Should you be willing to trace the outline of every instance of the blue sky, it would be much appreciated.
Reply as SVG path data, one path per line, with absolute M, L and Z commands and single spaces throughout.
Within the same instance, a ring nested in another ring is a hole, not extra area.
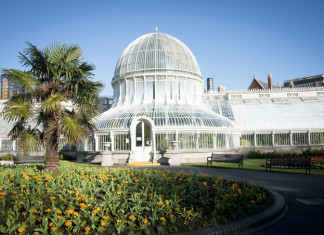
M 191 1 L 173 0 L 147 1 L 133 0 L 95 1 L 67 0 L 63 1 L 35 0 L 26 1 L 10 0 L 0 0 L 1 13 L 0 68 L 10 68 L 21 69 L 17 56 L 19 51 L 27 47 L 25 41 L 30 42 L 42 48 L 54 42 L 59 42 L 80 45 L 84 52 L 86 60 L 96 65 L 94 80 L 102 81 L 106 86 L 101 95 L 108 96 L 113 94 L 110 83 L 113 76 L 115 66 L 124 49 L 134 40 L 143 35 L 154 31 L 157 25 L 160 32 L 169 34 L 179 39 L 189 47 L 196 57 L 203 77 L 213 77 L 215 86 L 221 84 L 226 86 L 228 90 L 238 90 L 247 89 L 255 73 L 258 79 L 265 81 L 268 73 L 273 73 L 273 83 L 282 85 L 284 80 L 293 79 L 299 77 L 324 74 L 324 1 L 257 0 L 225 1 Z

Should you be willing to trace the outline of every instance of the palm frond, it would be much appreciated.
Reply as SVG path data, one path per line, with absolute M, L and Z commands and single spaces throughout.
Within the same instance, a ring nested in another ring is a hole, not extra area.
M 16 121 L 21 119 L 26 122 L 32 118 L 34 113 L 33 114 L 33 110 L 32 103 L 27 100 L 26 98 L 21 96 L 22 97 L 18 98 L 15 97 L 7 101 L 5 104 L 4 110 L 3 110 L 2 114 L 5 120 L 9 121 Z
M 3 69 L 3 71 L 8 77 L 11 80 L 25 91 L 25 92 L 30 93 L 34 93 L 38 86 L 39 86 L 39 82 L 31 72 L 26 72 L 13 69 Z
M 28 48 L 24 49 L 23 52 L 19 52 L 20 55 L 19 58 L 20 63 L 25 67 L 29 67 L 31 72 L 32 72 L 40 78 L 44 78 L 45 74 L 49 73 L 48 72 L 47 65 L 47 59 L 45 54 L 34 45 L 28 42 L 26 42 L 28 46 Z
M 48 114 L 56 110 L 60 110 L 61 108 L 61 102 L 65 102 L 67 101 L 63 94 L 57 93 L 54 94 L 46 99 L 43 104 L 42 109 L 42 111 L 46 114 Z
M 86 137 L 86 133 L 82 127 L 81 129 L 80 123 L 81 125 L 80 120 L 76 113 L 73 111 L 64 110 L 62 113 L 61 118 L 61 133 L 67 140 L 69 142 L 74 144 L 83 139 Z

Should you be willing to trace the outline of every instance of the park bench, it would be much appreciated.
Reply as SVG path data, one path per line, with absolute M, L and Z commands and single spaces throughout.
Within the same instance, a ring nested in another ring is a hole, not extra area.
M 243 170 L 243 159 L 244 155 L 230 154 L 216 154 L 212 153 L 210 157 L 207 157 L 207 168 L 209 165 L 209 163 L 212 167 L 212 163 L 215 162 L 236 163 L 238 163 L 238 167 L 239 169 L 242 168 Z
M 45 156 L 26 156 L 18 157 L 14 156 L 13 158 L 14 164 L 27 164 L 40 163 L 44 163 L 45 161 Z
M 306 171 L 306 174 L 309 174 L 310 176 L 311 164 L 311 158 L 309 157 L 298 157 L 276 156 L 272 156 L 268 159 L 266 159 L 266 172 L 269 167 L 271 173 L 271 168 L 279 168 L 298 169 L 303 169 L 303 167 Z

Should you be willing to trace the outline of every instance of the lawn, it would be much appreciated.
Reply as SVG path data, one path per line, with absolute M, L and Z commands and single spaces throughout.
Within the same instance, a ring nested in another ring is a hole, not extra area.
M 264 159 L 244 159 L 243 166 L 243 170 L 248 170 L 265 171 L 265 169 L 264 165 L 266 160 Z M 297 174 L 305 174 L 305 169 L 292 169 L 276 168 L 272 168 L 272 172 L 290 173 Z M 212 167 L 217 168 L 223 168 L 238 169 L 238 164 L 236 163 L 216 163 L 214 162 Z M 311 169 L 311 175 L 319 175 L 324 176 L 324 170 L 322 169 Z M 207 167 L 207 165 L 205 164 L 183 164 L 186 166 L 190 166 Z

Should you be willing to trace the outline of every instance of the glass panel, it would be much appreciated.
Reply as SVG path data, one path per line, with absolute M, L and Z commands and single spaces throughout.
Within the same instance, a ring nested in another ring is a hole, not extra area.
M 311 133 L 311 144 L 313 145 L 317 145 L 324 144 L 324 133 L 322 132 L 319 132 L 315 133 Z
M 130 137 L 129 133 L 116 133 L 114 137 L 114 150 L 117 151 L 123 151 L 130 150 L 131 143 L 130 142 Z
M 242 134 L 240 140 L 240 145 L 241 147 L 245 147 L 254 146 L 254 134 Z
M 199 149 L 212 149 L 214 148 L 213 145 L 214 134 L 212 133 L 201 133 L 200 132 L 198 141 L 199 145 Z
M 172 149 L 171 142 L 176 140 L 176 134 L 174 133 L 157 133 L 155 134 L 156 142 L 156 150 L 170 150 Z
M 136 129 L 136 147 L 142 147 L 142 122 L 141 122 L 137 124 Z
M 226 135 L 224 134 L 217 134 L 216 139 L 216 148 L 225 148 L 225 139 Z
M 308 145 L 308 133 L 293 133 L 293 145 Z
M 279 145 L 283 146 L 290 145 L 290 134 L 288 133 L 275 133 L 274 136 L 274 146 L 278 146 Z
M 145 122 L 143 122 L 144 124 L 144 132 L 145 146 L 151 146 L 151 129 L 149 124 Z
M 95 149 L 95 140 L 92 136 L 90 139 L 89 137 L 87 144 L 88 146 L 87 147 L 88 151 L 94 151 Z
M 271 146 L 272 144 L 272 134 L 256 134 L 257 142 L 257 146 Z
M 1 143 L 1 150 L 13 150 L 13 142 L 14 141 L 10 140 L 6 139 L 8 140 L 2 140 Z
M 98 138 L 98 143 L 99 141 L 98 145 L 99 151 L 103 151 L 105 150 L 104 145 L 103 143 L 106 142 L 111 142 L 110 135 L 108 134 L 104 135 L 99 135 Z
M 180 142 L 179 149 L 184 150 L 189 150 L 196 149 L 196 136 L 198 136 L 194 133 L 179 133 L 179 140 Z

